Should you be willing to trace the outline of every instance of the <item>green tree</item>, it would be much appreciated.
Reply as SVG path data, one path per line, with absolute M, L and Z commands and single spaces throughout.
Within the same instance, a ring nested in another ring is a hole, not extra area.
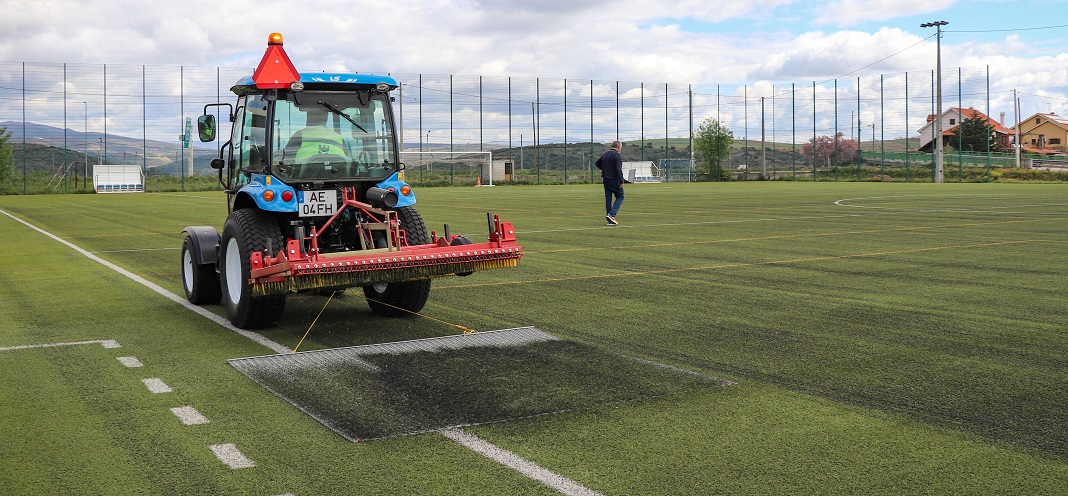
M 997 152 L 1001 150 L 994 127 L 977 114 L 960 121 L 960 125 L 954 129 L 952 137 L 948 140 L 948 145 L 960 151 L 984 153 L 988 150 L 992 152 Z
M 702 123 L 695 134 L 693 146 L 702 169 L 707 170 L 712 177 L 722 180 L 725 176 L 722 165 L 722 161 L 729 156 L 730 148 L 734 141 L 734 137 L 731 131 L 716 120 L 709 118 Z
M 8 144 L 11 134 L 6 128 L 0 127 L 0 181 L 5 181 L 11 177 L 13 168 L 12 160 L 13 158 L 13 152 L 12 147 Z

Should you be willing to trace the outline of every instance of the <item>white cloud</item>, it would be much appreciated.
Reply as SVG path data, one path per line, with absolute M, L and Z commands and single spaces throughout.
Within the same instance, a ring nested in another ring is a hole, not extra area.
M 831 33 L 817 32 L 805 33 L 792 39 L 779 41 L 759 63 L 755 64 L 747 75 L 749 79 L 794 80 L 832 78 L 853 73 L 868 74 L 883 72 L 899 72 L 930 67 L 934 64 L 935 51 L 924 44 L 917 45 L 922 39 L 916 35 L 893 28 L 883 28 L 874 33 L 855 31 L 840 31 Z
M 883 21 L 895 18 L 925 14 L 945 9 L 955 4 L 957 0 L 836 0 L 815 9 L 819 14 L 814 18 L 817 23 L 847 26 L 866 21 Z

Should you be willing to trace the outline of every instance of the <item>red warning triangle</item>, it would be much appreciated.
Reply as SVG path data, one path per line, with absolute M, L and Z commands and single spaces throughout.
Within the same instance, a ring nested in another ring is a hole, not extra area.
M 299 80 L 300 76 L 281 45 L 269 45 L 262 59 L 253 74 L 253 81 L 257 88 L 264 89 L 276 89 L 287 88 L 295 81 Z

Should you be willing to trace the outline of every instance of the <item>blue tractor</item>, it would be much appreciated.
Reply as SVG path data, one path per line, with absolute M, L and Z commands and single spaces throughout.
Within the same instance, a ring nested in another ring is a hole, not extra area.
M 489 235 L 485 242 L 475 243 L 463 236 L 429 232 L 415 206 L 416 198 L 404 178 L 390 94 L 399 84 L 391 77 L 362 74 L 299 74 L 282 48 L 282 35 L 274 33 L 269 37 L 268 49 L 253 75 L 240 80 L 230 89 L 237 95 L 236 104 L 209 104 L 198 120 L 199 138 L 205 142 L 216 141 L 217 122 L 209 107 L 226 108 L 232 125 L 231 135 L 211 163 L 228 195 L 229 214 L 221 234 L 212 226 L 187 226 L 181 253 L 183 283 L 188 300 L 196 304 L 222 303 L 232 324 L 247 329 L 273 326 L 283 318 L 286 295 L 299 292 L 330 292 L 361 286 L 371 308 L 380 315 L 406 316 L 422 310 L 429 294 L 431 278 L 516 265 L 522 253 L 511 225 L 487 213 Z

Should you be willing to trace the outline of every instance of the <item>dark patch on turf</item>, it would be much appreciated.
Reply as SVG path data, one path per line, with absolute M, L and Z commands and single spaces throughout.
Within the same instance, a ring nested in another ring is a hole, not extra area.
M 619 355 L 587 345 L 551 337 L 532 327 L 503 331 L 487 342 L 485 333 L 383 345 L 373 345 L 293 354 L 230 360 L 231 366 L 351 441 L 413 434 L 445 428 L 503 421 L 588 408 L 600 405 L 651 398 L 724 385 L 730 382 Z

